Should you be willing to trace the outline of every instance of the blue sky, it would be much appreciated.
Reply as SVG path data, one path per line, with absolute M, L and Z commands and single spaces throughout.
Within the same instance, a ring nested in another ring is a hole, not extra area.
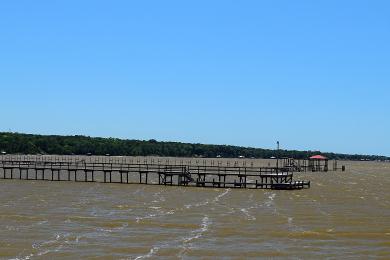
M 390 142 L 388 137 L 390 130 L 390 1 L 298 1 L 168 1 L 72 1 L 19 1 L 0 2 L 0 92 L 1 116 L 0 131 L 11 131 L 46 134 L 78 134 L 136 139 L 151 139 L 275 148 L 277 139 L 285 149 L 332 151 L 336 152 L 390 155 Z

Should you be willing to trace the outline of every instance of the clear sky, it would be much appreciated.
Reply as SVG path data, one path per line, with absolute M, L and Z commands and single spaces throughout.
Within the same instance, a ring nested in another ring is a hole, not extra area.
M 45 134 L 85 135 L 137 139 L 150 139 L 274 148 L 278 139 L 282 148 L 290 149 L 390 155 L 390 1 L 354 0 L 283 1 L 279 0 L 257 1 L 200 0 L 192 1 L 119 1 L 77 0 L 49 1 L 6 0 L 0 2 L 0 131 L 10 131 Z

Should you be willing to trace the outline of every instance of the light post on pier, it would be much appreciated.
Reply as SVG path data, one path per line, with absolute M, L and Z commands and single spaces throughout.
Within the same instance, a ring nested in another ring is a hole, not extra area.
M 276 153 L 277 165 L 276 163 L 277 170 L 278 172 L 279 166 L 279 155 L 280 143 L 281 142 L 277 141 L 277 148 Z

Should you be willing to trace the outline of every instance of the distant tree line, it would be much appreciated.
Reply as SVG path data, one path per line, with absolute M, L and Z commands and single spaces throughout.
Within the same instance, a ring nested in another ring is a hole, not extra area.
M 83 155 L 87 154 L 98 155 L 127 156 L 159 156 L 182 157 L 198 157 L 213 158 L 217 157 L 230 158 L 236 158 L 242 156 L 249 158 L 293 157 L 291 158 L 304 159 L 316 154 L 321 154 L 331 159 L 358 160 L 388 160 L 389 158 L 384 156 L 362 155 L 355 155 L 331 153 L 322 153 L 318 151 L 273 150 L 257 148 L 253 148 L 224 145 L 195 144 L 175 142 L 160 142 L 152 139 L 147 141 L 135 140 L 125 140 L 113 138 L 105 138 L 82 136 L 37 135 L 5 132 L 0 132 L 0 152 L 11 154 L 32 154 Z

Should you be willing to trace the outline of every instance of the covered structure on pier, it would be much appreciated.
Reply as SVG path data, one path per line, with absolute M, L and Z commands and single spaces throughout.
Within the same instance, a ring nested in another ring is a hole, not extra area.
M 309 161 L 308 166 L 311 171 L 315 172 L 319 172 L 323 171 L 327 172 L 328 170 L 329 159 L 326 157 L 322 155 L 314 155 L 309 158 Z

